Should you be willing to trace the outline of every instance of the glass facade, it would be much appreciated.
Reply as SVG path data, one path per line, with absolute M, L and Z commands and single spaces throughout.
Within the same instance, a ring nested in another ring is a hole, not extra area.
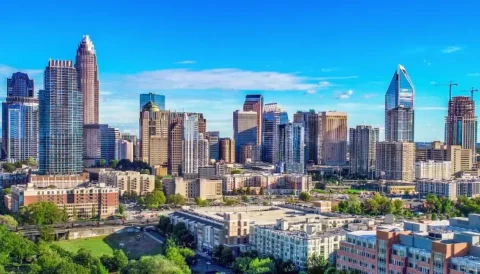
M 279 126 L 280 144 L 279 161 L 284 164 L 284 171 L 287 173 L 296 173 L 303 174 L 305 166 L 304 156 L 305 136 L 304 128 L 302 124 L 298 123 L 287 123 L 287 124 Z
M 143 107 L 145 105 L 149 102 L 153 102 L 154 103 L 158 106 L 160 110 L 165 110 L 165 96 L 163 95 L 153 93 L 150 93 L 146 94 L 140 94 L 140 105 L 139 109 L 140 111 Z
M 385 141 L 397 141 L 414 142 L 414 98 L 415 90 L 406 70 L 400 64 L 395 72 L 385 95 Z M 406 118 L 399 115 L 395 116 L 394 109 L 399 109 L 406 110 L 403 112 L 408 112 L 410 117 Z
M 50 60 L 44 72 L 44 89 L 39 91 L 39 174 L 49 174 L 53 175 L 72 174 L 80 174 L 83 170 L 83 164 L 82 160 L 83 148 L 83 98 L 81 93 L 78 88 L 77 73 L 71 61 Z
M 274 164 L 278 162 L 279 158 L 279 126 L 288 123 L 288 114 L 275 106 L 275 108 L 268 112 L 264 112 L 263 117 L 263 130 L 262 139 L 263 137 L 262 146 L 262 161 Z M 267 108 L 268 104 L 264 106 L 266 110 Z

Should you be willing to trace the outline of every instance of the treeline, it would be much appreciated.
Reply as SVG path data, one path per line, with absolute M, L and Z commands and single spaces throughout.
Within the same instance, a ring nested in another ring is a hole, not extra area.
M 31 166 L 29 167 L 37 166 L 37 162 L 31 157 L 30 157 L 26 160 L 22 161 L 18 161 L 14 163 L 12 163 L 6 162 L 2 164 L 2 169 L 3 167 L 4 172 L 9 173 L 13 172 L 15 169 L 20 168 L 23 166 L 21 165 Z
M 431 214 L 431 218 L 434 220 L 439 219 L 446 219 L 454 217 L 467 217 L 469 213 L 480 213 L 480 197 L 470 198 L 463 196 L 458 197 L 457 201 L 453 201 L 446 197 L 440 197 L 433 194 L 427 194 L 425 204 L 425 209 L 426 213 Z
M 389 199 L 385 196 L 376 193 L 372 198 L 362 202 L 358 197 L 354 195 L 350 195 L 347 200 L 340 202 L 337 207 L 333 208 L 334 211 L 342 213 L 352 214 L 359 215 L 363 214 L 372 215 L 383 215 L 388 214 L 403 215 L 407 215 L 411 212 L 404 208 L 404 204 L 402 200 L 397 199 L 393 200 Z

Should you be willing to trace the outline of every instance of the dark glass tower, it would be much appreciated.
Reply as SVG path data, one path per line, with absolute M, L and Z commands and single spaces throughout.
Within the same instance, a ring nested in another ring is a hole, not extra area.
M 407 72 L 402 65 L 399 65 L 395 72 L 385 95 L 385 140 L 389 141 L 414 142 L 414 97 L 415 91 L 413 85 Z
M 39 120 L 39 174 L 46 174 L 57 175 L 68 174 L 80 174 L 83 170 L 82 158 L 83 146 L 83 97 L 78 87 L 77 76 L 77 72 L 71 61 L 57 60 L 49 60 L 49 61 L 44 73 L 44 89 L 39 91 L 39 111 L 40 115 Z

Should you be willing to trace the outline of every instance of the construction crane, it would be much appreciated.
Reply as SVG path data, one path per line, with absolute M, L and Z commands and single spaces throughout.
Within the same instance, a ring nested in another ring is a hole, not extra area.
M 451 100 L 452 94 L 452 86 L 458 86 L 458 84 L 457 83 L 453 83 L 453 81 L 449 81 L 451 82 L 448 84 L 442 85 L 438 85 L 438 84 L 434 86 L 449 86 L 449 100 Z
M 478 89 L 476 89 L 473 87 L 469 90 L 463 90 L 460 92 L 470 92 L 471 94 L 471 99 L 473 102 L 473 98 L 474 92 L 478 92 Z

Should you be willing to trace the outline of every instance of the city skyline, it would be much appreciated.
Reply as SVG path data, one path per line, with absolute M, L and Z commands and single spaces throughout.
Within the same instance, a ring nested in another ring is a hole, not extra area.
M 57 35 L 50 36 L 49 42 L 34 47 L 21 41 L 12 41 L 4 45 L 4 49 L 0 54 L 0 76 L 5 79 L 18 70 L 25 72 L 36 82 L 36 89 L 42 86 L 41 72 L 48 57 L 71 60 L 73 50 L 82 35 L 89 34 L 95 44 L 98 60 L 100 85 L 100 122 L 133 133 L 138 133 L 138 94 L 152 92 L 166 94 L 166 109 L 177 111 L 202 112 L 209 121 L 209 131 L 220 131 L 222 137 L 232 136 L 231 112 L 240 107 L 246 94 L 263 94 L 265 102 L 276 102 L 291 115 L 298 110 L 345 111 L 349 113 L 348 128 L 364 123 L 381 129 L 380 138 L 384 137 L 383 97 L 388 87 L 392 69 L 400 63 L 407 68 L 416 88 L 415 141 L 444 140 L 444 121 L 448 102 L 448 86 L 434 86 L 433 82 L 443 85 L 452 80 L 460 84 L 454 90 L 454 95 L 468 95 L 462 91 L 476 85 L 480 72 L 475 65 L 480 57 L 477 53 L 478 43 L 454 31 L 458 29 L 473 30 L 478 28 L 478 23 L 457 19 L 468 18 L 472 9 L 460 9 L 453 5 L 436 6 L 425 3 L 399 7 L 384 14 L 375 14 L 369 18 L 351 14 L 357 5 L 345 6 L 329 3 L 322 9 L 318 3 L 299 3 L 291 6 L 279 5 L 272 8 L 281 14 L 287 10 L 300 19 L 283 22 L 278 14 L 265 14 L 267 4 L 248 2 L 239 11 L 252 4 L 258 7 L 259 14 L 245 14 L 243 18 L 230 4 L 219 5 L 217 11 L 209 11 L 193 3 L 183 10 L 188 14 L 198 11 L 217 16 L 228 16 L 227 25 L 220 26 L 203 17 L 193 24 L 190 19 L 181 23 L 171 16 L 165 16 L 146 27 L 157 32 L 156 38 L 132 30 L 145 18 L 132 17 L 129 29 L 103 23 L 98 12 L 108 7 L 101 3 L 86 23 L 70 23 L 71 28 L 59 29 Z M 37 6 L 38 13 L 56 20 L 39 20 L 33 29 L 27 28 L 28 20 L 14 24 L 15 30 L 32 39 L 44 37 L 51 24 L 69 14 L 60 12 L 61 8 L 51 9 Z M 270 20 L 256 20 L 254 39 L 243 39 L 250 35 L 240 23 L 255 20 L 260 13 Z M 110 21 L 120 21 L 126 11 L 135 11 L 138 7 L 126 5 L 112 12 Z M 178 14 L 181 8 L 179 3 L 165 3 L 159 15 L 164 13 Z M 419 20 L 407 24 L 401 20 L 386 20 L 407 12 Z M 81 7 L 69 3 L 62 9 L 69 10 L 74 7 L 79 16 L 86 13 L 88 5 Z M 7 14 L 1 21 L 17 23 L 18 19 Z M 347 15 L 359 23 L 354 25 L 341 22 Z M 384 38 L 373 46 L 369 41 L 376 38 L 379 34 Z M 176 32 L 160 26 L 174 24 Z M 408 44 L 393 38 L 407 36 Z M 369 8 L 378 9 L 387 4 L 379 3 L 375 8 L 369 2 Z M 5 96 L 5 85 L 0 85 L 0 96 Z M 435 28 L 425 23 L 431 21 L 440 22 Z M 334 17 L 327 12 L 332 9 L 339 10 Z M 365 42 L 354 33 L 361 31 Z M 22 54 L 23 50 L 29 52 L 28 58 Z M 152 10 L 159 5 L 151 2 Z M 232 28 L 232 33 L 225 32 L 226 28 Z M 319 10 L 315 15 L 308 10 Z M 143 16 L 148 19 L 152 14 L 148 13 Z M 358 41 L 350 44 L 346 39 Z M 419 34 L 428 31 L 428 36 Z M 289 40 L 295 41 L 294 48 Z M 380 20 L 383 26 L 376 26 Z M 329 38 L 324 40 L 313 36 Z M 14 15 L 22 15 L 22 10 Z M 239 44 L 238 39 L 246 41 Z M 221 36 L 212 36 L 210 32 Z

